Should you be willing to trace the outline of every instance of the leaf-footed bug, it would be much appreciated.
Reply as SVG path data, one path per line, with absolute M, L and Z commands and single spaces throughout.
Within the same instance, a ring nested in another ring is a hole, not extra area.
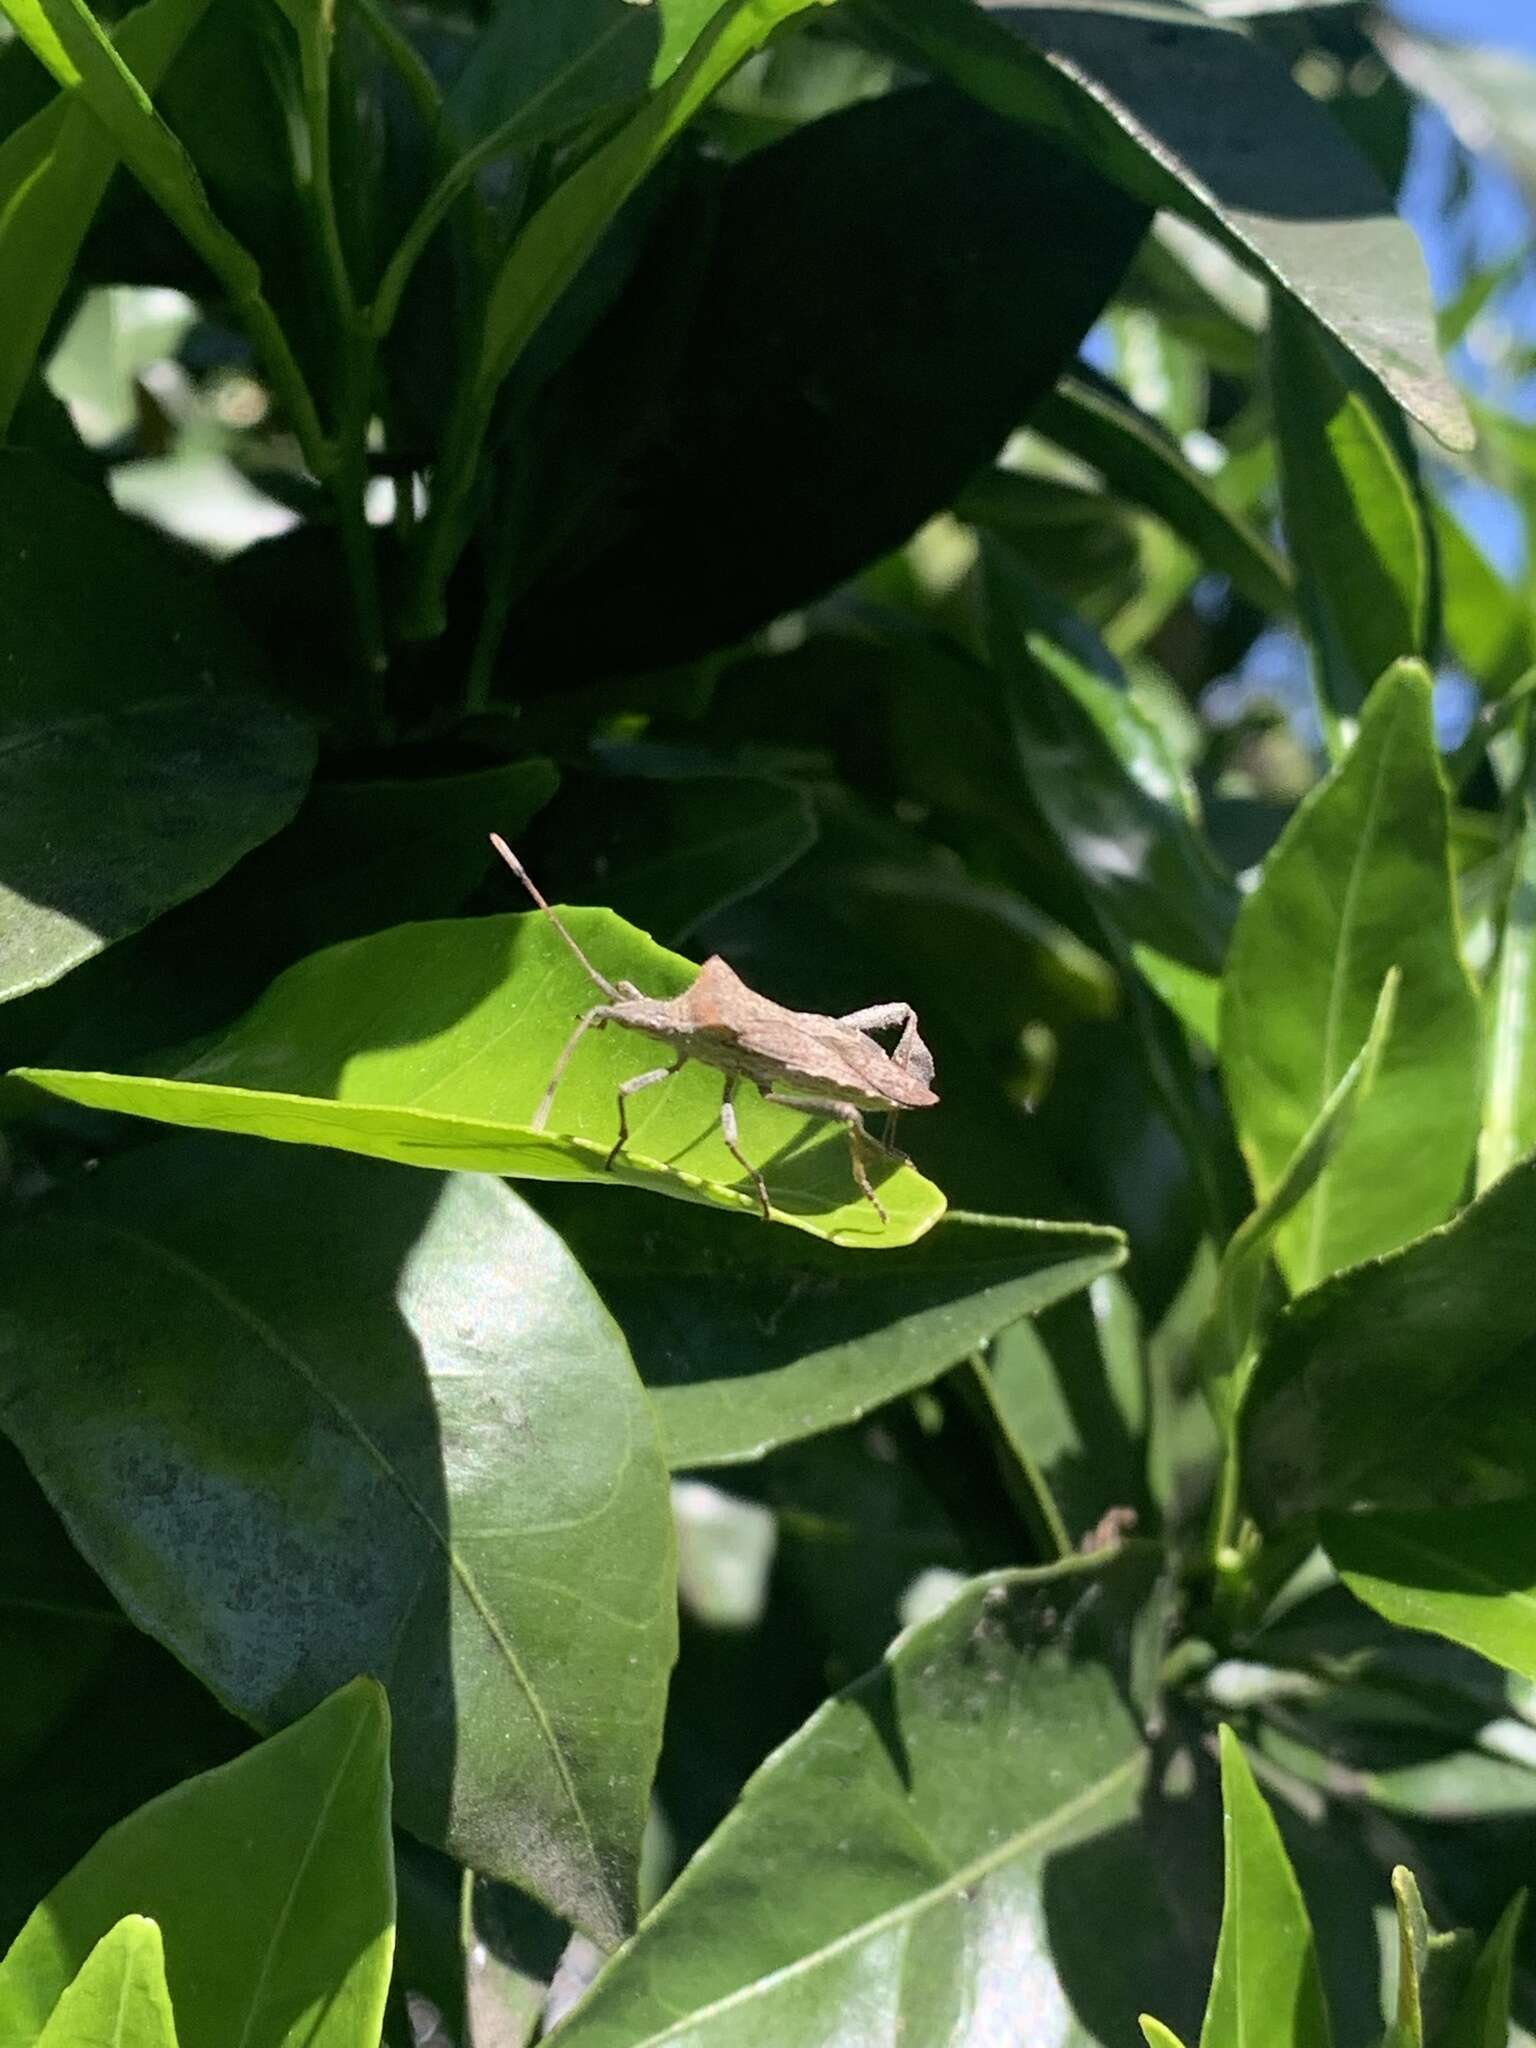
M 566 1068 L 587 1031 L 614 1024 L 662 1041 L 675 1053 L 670 1064 L 627 1079 L 618 1086 L 619 1133 L 605 1163 L 610 1168 L 629 1139 L 628 1098 L 672 1076 L 690 1059 L 712 1066 L 725 1075 L 720 1117 L 723 1142 L 754 1186 L 764 1220 L 772 1217 L 766 1183 L 741 1150 L 733 1097 L 742 1079 L 751 1082 L 770 1104 L 840 1122 L 847 1132 L 854 1181 L 884 1223 L 888 1217 L 867 1175 L 866 1150 L 887 1151 L 897 1112 L 935 1105 L 933 1062 L 910 1004 L 878 1004 L 837 1018 L 787 1009 L 753 992 L 718 955 L 706 960 L 689 989 L 670 999 L 649 997 L 628 981 L 611 982 L 591 963 L 499 834 L 490 841 L 606 1000 L 584 1013 L 555 1063 L 531 1127 L 542 1131 Z M 887 1113 L 884 1143 L 873 1139 L 862 1121 L 865 1110 Z M 900 1029 L 895 1051 L 889 1054 L 869 1034 Z

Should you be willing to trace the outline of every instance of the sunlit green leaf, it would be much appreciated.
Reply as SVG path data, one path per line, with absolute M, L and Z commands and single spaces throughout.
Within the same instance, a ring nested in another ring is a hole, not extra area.
M 295 2048 L 356 2048 L 379 2037 L 392 1950 L 394 1902 L 389 1830 L 388 1711 L 383 1689 L 369 1679 L 356 1679 L 286 1730 L 232 1763 L 183 1783 L 112 1828 L 36 1910 L 0 1965 L 0 2044 L 29 2048 L 102 1937 L 128 1914 L 145 1914 L 159 1926 L 180 2048 Z
M 666 1050 L 628 1030 L 589 1031 L 556 1092 L 546 1131 L 531 1128 L 539 1101 L 577 1021 L 600 997 L 541 913 L 404 926 L 312 955 L 281 976 L 250 1013 L 173 1078 L 27 1070 L 24 1078 L 70 1100 L 167 1122 L 355 1151 L 401 1163 L 552 1180 L 603 1180 L 617 1127 L 617 1084 L 664 1063 Z M 943 1196 L 911 1169 L 875 1156 L 870 1171 L 890 1220 L 884 1223 L 854 1183 L 843 1129 L 749 1097 L 739 1105 L 742 1151 L 764 1172 L 778 1219 L 849 1245 L 900 1244 L 919 1238 L 943 1211 Z M 613 1162 L 612 1177 L 686 1199 L 756 1213 L 756 1196 L 719 1133 L 720 1073 L 697 1064 L 633 1099 L 630 1147 Z M 665 998 L 689 986 L 698 970 L 605 910 L 567 911 L 571 932 L 602 972 Z
M 1395 1248 L 1442 1221 L 1461 1192 L 1476 1134 L 1478 1007 L 1461 959 L 1449 859 L 1448 799 L 1433 737 L 1428 676 L 1406 663 L 1382 681 L 1369 701 L 1358 739 L 1342 764 L 1299 806 L 1239 914 L 1222 988 L 1220 1056 L 1234 1118 L 1259 1198 L 1268 1197 L 1369 1033 L 1383 982 L 1395 968 L 1403 977 L 1393 1030 L 1373 1091 L 1316 1190 L 1299 1204 L 1277 1235 L 1278 1259 L 1293 1288 L 1312 1286 L 1333 1271 Z
M 61 1997 L 38 2039 L 37 2048 L 178 2048 L 166 1980 L 162 1938 L 155 1921 L 129 1914 L 101 1938 Z
M 394 1707 L 393 1775 L 399 1819 L 477 1869 L 519 1882 L 610 1943 L 632 1915 L 641 1834 L 675 1637 L 672 1533 L 661 1444 L 622 1337 L 559 1238 L 494 1178 L 403 1173 L 331 1152 L 185 1138 L 134 1151 L 0 1240 L 0 1401 L 13 1434 L 80 1547 L 135 1622 L 167 1644 L 225 1702 L 260 1727 L 279 1726 L 360 1669 L 387 1683 Z M 123 1371 L 139 1390 L 130 1431 L 117 1399 Z

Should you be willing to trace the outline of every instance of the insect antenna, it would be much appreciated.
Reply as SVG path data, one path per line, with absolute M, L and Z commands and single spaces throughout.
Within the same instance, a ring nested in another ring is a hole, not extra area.
M 610 999 L 618 1000 L 620 991 L 596 969 L 533 882 L 520 862 L 498 833 L 489 834 L 491 843 L 499 855 L 521 882 L 534 902 L 544 913 L 589 977 Z

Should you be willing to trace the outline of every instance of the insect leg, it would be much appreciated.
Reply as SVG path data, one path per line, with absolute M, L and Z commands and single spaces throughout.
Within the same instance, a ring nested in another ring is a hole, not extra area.
M 913 1073 L 926 1086 L 931 1086 L 934 1073 L 933 1057 L 919 1033 L 917 1013 L 908 1003 L 893 1003 L 874 1006 L 845 1015 L 838 1022 L 866 1032 L 902 1026 L 901 1036 L 891 1056 L 894 1064 Z
M 626 1080 L 619 1085 L 617 1092 L 619 1120 L 619 1133 L 605 1161 L 605 1170 L 611 1169 L 619 1152 L 627 1147 L 630 1135 L 628 1126 L 627 1101 L 630 1096 L 659 1083 L 675 1074 L 685 1062 L 687 1055 L 680 1055 L 670 1065 L 649 1071 Z
M 556 1062 L 545 1090 L 531 1122 L 531 1127 L 535 1132 L 543 1130 L 557 1089 L 573 1055 L 582 1039 L 589 1029 L 602 1027 L 608 1020 L 607 1005 L 598 1005 L 583 1015 Z
M 867 1131 L 860 1111 L 851 1104 L 769 1091 L 764 1096 L 769 1102 L 804 1113 L 830 1118 L 841 1122 L 847 1131 L 853 1175 L 862 1193 L 875 1209 L 882 1222 L 888 1221 L 888 1213 L 879 1200 L 868 1177 L 862 1147 L 875 1142 Z
M 770 1204 L 765 1182 L 760 1172 L 746 1157 L 740 1148 L 738 1124 L 733 1100 L 739 1077 L 728 1074 L 724 1084 L 720 1114 L 722 1135 L 728 1150 L 754 1184 L 764 1221 L 771 1221 Z

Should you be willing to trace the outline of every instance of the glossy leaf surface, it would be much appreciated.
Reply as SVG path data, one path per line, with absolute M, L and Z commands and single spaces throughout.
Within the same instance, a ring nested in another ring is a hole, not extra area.
M 1327 1517 L 1324 1526 L 1326 1548 L 1350 1589 L 1394 1624 L 1444 1635 L 1536 1683 L 1536 1504 L 1530 1497 L 1426 1514 L 1387 1514 Z
M 1394 1254 L 1338 1276 L 1296 1301 L 1277 1318 L 1260 1358 L 1244 1415 L 1244 1465 L 1250 1507 L 1267 1528 L 1320 1507 L 1389 1506 L 1406 1510 L 1480 1493 L 1517 1493 L 1530 1446 L 1525 1358 L 1536 1331 L 1536 1303 L 1510 1276 L 1523 1270 L 1536 1226 L 1536 1164 L 1529 1161 L 1513 1169 L 1449 1224 Z
M 354 1151 L 400 1163 L 553 1180 L 607 1180 L 619 1082 L 664 1064 L 667 1049 L 630 1031 L 589 1032 L 556 1094 L 545 1132 L 530 1128 L 541 1096 L 578 1018 L 602 1000 L 541 913 L 403 926 L 313 955 L 282 975 L 250 1013 L 174 1078 L 30 1071 L 26 1078 L 68 1100 L 179 1124 Z M 849 1245 L 899 1245 L 919 1238 L 943 1211 L 943 1196 L 910 1168 L 875 1159 L 870 1172 L 890 1217 L 886 1224 L 857 1192 L 842 1128 L 761 1102 L 744 1089 L 738 1110 L 742 1149 L 765 1175 L 778 1219 Z M 719 1073 L 697 1064 L 637 1098 L 630 1113 L 631 1145 L 615 1162 L 611 1177 L 685 1199 L 756 1214 L 756 1197 L 719 1133 Z M 697 969 L 604 910 L 566 911 L 568 926 L 600 970 L 657 996 L 675 995 L 691 984 Z
M 1073 1293 L 1119 1263 L 1124 1249 L 1115 1233 L 1103 1229 L 950 1214 L 918 1245 L 880 1261 L 857 1260 L 798 1236 L 744 1230 L 698 1211 L 646 1211 L 635 1197 L 552 1191 L 542 1205 L 624 1329 L 657 1413 L 673 1469 L 733 1463 L 858 1419 L 869 1410 L 936 1377 L 1004 1327 Z
M 1122 1554 L 973 1582 L 937 1617 L 900 1638 L 880 1667 L 826 1705 L 758 1771 L 731 1815 L 556 2037 L 567 2048 L 636 2048 L 687 2041 L 699 2048 L 823 2048 L 856 2011 L 862 2037 L 942 2040 L 984 2027 L 1005 2038 L 1080 2040 L 1044 1937 L 1045 1916 L 1072 1911 L 1072 1854 L 1113 1833 L 1134 1811 L 1147 1757 L 1131 1702 L 1134 1616 L 1150 1585 L 1146 1558 Z
M 231 1763 L 178 1786 L 111 1829 L 37 1909 L 0 1965 L 0 2041 L 8 2048 L 32 2048 L 38 2033 L 102 1937 L 130 1912 L 148 1916 L 159 1926 L 181 2048 L 300 2048 L 354 2048 L 379 2036 L 392 1951 L 394 1902 L 389 1834 L 388 1711 L 381 1687 L 359 1678 L 273 1738 Z
M 325 1151 L 185 1139 L 135 1152 L 102 1171 L 90 1192 L 6 1234 L 0 1360 L 7 1424 L 82 1549 L 134 1620 L 169 1646 L 226 1703 L 262 1728 L 279 1725 L 361 1669 L 391 1688 L 397 1817 L 482 1871 L 517 1880 L 610 1942 L 631 1916 L 640 1839 L 674 1642 L 673 1540 L 661 1446 L 622 1337 L 562 1244 L 511 1191 L 489 1178 L 406 1174 Z M 113 1393 L 125 1368 L 139 1390 L 132 1431 L 123 1431 Z
M 1315 1192 L 1303 1201 L 1277 1235 L 1279 1262 L 1294 1288 L 1310 1287 L 1333 1271 L 1393 1249 L 1443 1221 L 1461 1191 L 1476 1134 L 1478 1075 L 1469 1051 L 1479 1037 L 1477 1002 L 1461 959 L 1449 861 L 1448 804 L 1431 725 L 1429 680 L 1416 665 L 1406 663 L 1381 682 L 1369 701 L 1358 738 L 1342 765 L 1303 801 L 1265 865 L 1261 881 L 1240 910 L 1222 986 L 1221 1063 L 1239 1137 L 1260 1198 L 1270 1193 L 1367 1036 L 1384 980 L 1395 968 L 1403 978 L 1391 1036 L 1373 1090 Z
M 1352 350 L 1413 416 L 1450 447 L 1471 446 L 1471 423 L 1440 362 L 1423 258 L 1365 159 L 1292 81 L 1275 55 L 1190 7 L 1108 0 L 1092 6 L 1039 3 L 984 9 L 967 0 L 867 0 L 876 18 L 911 48 L 999 110 L 1079 141 L 1104 171 L 1153 204 L 1180 211 L 1240 248 Z

